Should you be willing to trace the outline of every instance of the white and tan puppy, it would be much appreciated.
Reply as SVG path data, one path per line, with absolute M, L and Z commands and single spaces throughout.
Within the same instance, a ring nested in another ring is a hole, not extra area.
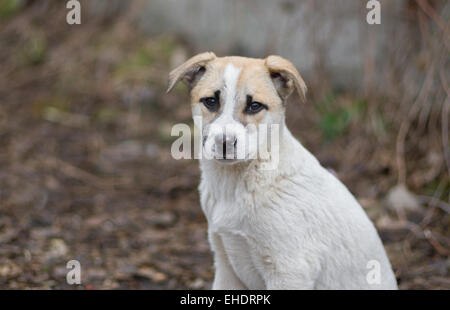
M 190 88 L 192 112 L 195 120 L 201 118 L 202 126 L 200 130 L 203 156 L 200 160 L 202 175 L 199 188 L 202 207 L 208 221 L 208 236 L 214 253 L 215 269 L 214 289 L 397 289 L 397 283 L 380 239 L 374 226 L 356 200 L 343 184 L 319 164 L 315 157 L 296 140 L 285 126 L 285 106 L 287 98 L 295 88 L 304 101 L 306 89 L 305 83 L 295 68 L 289 61 L 278 56 L 270 56 L 265 59 L 255 59 L 240 57 L 217 57 L 209 51 L 193 57 L 170 73 L 168 92 L 172 89 L 178 81 L 183 80 Z M 268 156 L 258 156 L 261 147 L 267 151 Z M 278 128 L 274 135 L 268 134 L 271 128 Z

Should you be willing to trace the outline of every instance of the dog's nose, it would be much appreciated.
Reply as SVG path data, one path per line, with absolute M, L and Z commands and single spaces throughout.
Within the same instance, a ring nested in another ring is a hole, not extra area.
M 235 146 L 236 146 L 237 140 L 235 136 L 233 135 L 219 135 L 215 137 L 215 140 L 216 144 L 220 145 Z
M 215 137 L 215 141 L 217 146 L 222 148 L 222 154 L 224 158 L 226 158 L 226 154 L 233 153 L 235 148 L 237 144 L 237 140 L 236 136 L 232 135 L 219 135 Z

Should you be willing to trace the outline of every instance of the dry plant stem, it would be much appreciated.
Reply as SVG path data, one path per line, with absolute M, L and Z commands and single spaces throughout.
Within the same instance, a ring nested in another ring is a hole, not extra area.
M 398 172 L 398 182 L 406 185 L 406 177 L 405 148 L 405 140 L 409 130 L 412 121 L 416 118 L 420 111 L 421 107 L 426 101 L 433 83 L 433 79 L 435 71 L 436 63 L 441 69 L 444 65 L 445 57 L 448 54 L 444 51 L 440 56 L 434 58 L 427 73 L 426 77 L 418 96 L 413 106 L 410 110 L 406 119 L 402 123 L 397 137 L 396 146 L 396 161 Z M 440 70 L 441 82 L 448 95 L 448 87 L 442 70 Z M 444 31 L 442 42 L 445 44 L 447 31 Z M 421 27 L 422 32 L 425 32 L 425 26 L 422 20 Z M 425 41 L 429 41 L 431 39 L 427 36 L 423 36 Z M 444 145 L 444 153 L 449 151 L 447 146 L 446 150 Z M 449 166 L 447 159 L 448 156 L 446 155 L 447 166 Z M 448 135 L 448 124 L 447 126 L 447 137 Z M 443 113 L 443 115 L 447 115 L 448 113 Z M 446 141 L 448 145 L 448 137 Z M 445 27 L 447 28 L 450 23 Z M 420 17 L 418 21 L 421 21 Z M 420 127 L 420 120 L 419 125 Z
M 440 242 L 438 241 L 430 230 L 426 230 L 424 233 L 425 237 L 427 240 L 440 255 L 445 256 L 450 256 L 450 251 L 440 244 Z
M 448 24 L 446 25 L 442 19 L 428 2 L 429 1 L 423 0 L 416 0 L 419 6 L 429 18 L 433 20 L 440 29 L 440 30 L 444 32 L 444 44 L 449 48 L 447 44 L 448 36 L 446 35 L 448 32 Z
M 449 126 L 450 104 L 450 97 L 447 97 L 445 101 L 443 106 L 442 121 L 442 141 L 444 150 L 445 160 L 447 167 L 447 171 L 449 179 L 450 179 L 450 157 L 449 136 Z M 449 198 L 449 203 L 450 201 L 450 196 Z
M 427 212 L 420 224 L 421 227 L 425 228 L 429 223 L 433 215 L 435 207 L 437 206 L 437 202 L 439 201 L 438 197 L 440 197 L 444 188 L 444 184 L 445 185 L 443 181 L 441 181 L 438 186 L 433 196 L 433 197 L 426 202 L 428 205 Z
M 68 176 L 76 179 L 81 180 L 94 186 L 100 188 L 110 188 L 114 185 L 106 182 L 102 179 L 84 170 L 74 166 L 73 165 L 62 160 L 58 158 L 52 157 L 48 157 L 42 160 L 46 165 L 50 167 L 59 169 L 62 173 Z
M 449 204 L 434 197 L 432 197 L 421 195 L 419 195 L 415 197 L 417 197 L 421 203 L 428 204 L 435 204 L 435 206 L 439 208 L 445 212 L 449 214 L 450 214 L 450 204 Z
M 410 232 L 407 238 L 409 239 L 414 236 L 419 239 L 423 239 L 429 242 L 431 246 L 435 249 L 438 254 L 445 257 L 450 255 L 450 251 L 439 242 L 433 234 L 432 230 L 427 229 L 423 230 L 420 226 L 412 222 L 408 221 L 406 225 Z
M 430 69 L 427 73 L 425 80 L 418 96 L 414 104 L 410 110 L 406 119 L 402 123 L 397 137 L 396 146 L 396 160 L 398 172 L 398 183 L 406 184 L 406 171 L 404 153 L 405 143 L 405 139 L 409 130 L 411 122 L 417 115 L 420 109 L 420 105 L 426 98 L 428 94 L 432 84 L 435 67 L 435 63 L 433 62 Z
M 433 46 L 433 42 L 430 37 L 429 34 L 429 25 L 427 22 L 426 17 L 423 11 L 419 10 L 417 12 L 417 18 L 421 35 L 421 36 L 423 40 L 423 46 Z M 428 118 L 432 105 L 432 104 L 425 105 L 427 104 L 425 104 L 424 108 L 423 108 L 421 113 L 420 113 L 418 126 L 419 130 L 419 132 L 421 132 L 425 129 L 426 121 Z
M 447 168 L 447 173 L 450 180 L 450 157 L 449 134 L 449 128 L 450 106 L 450 93 L 448 84 L 443 70 L 440 70 L 440 77 L 441 83 L 446 92 L 447 96 L 444 102 L 442 109 L 443 109 L 442 114 L 442 140 L 444 156 Z M 450 195 L 448 199 L 450 203 Z

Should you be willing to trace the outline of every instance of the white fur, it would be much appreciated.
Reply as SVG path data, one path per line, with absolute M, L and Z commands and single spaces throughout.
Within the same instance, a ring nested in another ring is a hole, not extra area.
M 223 75 L 224 84 L 222 98 L 224 97 L 223 108 L 218 118 L 205 127 L 206 135 L 207 137 L 204 148 L 204 157 L 210 159 L 222 157 L 222 138 L 223 134 L 230 136 L 238 137 L 240 141 L 238 142 L 237 147 L 238 158 L 243 159 L 247 157 L 245 146 L 245 138 L 246 128 L 239 122 L 234 119 L 236 103 L 238 98 L 236 88 L 241 70 L 241 68 L 234 66 L 230 61 L 225 68 Z M 227 158 L 234 157 L 234 149 L 232 146 L 229 150 L 230 154 L 227 154 Z
M 222 116 L 232 119 L 236 101 L 236 88 L 240 73 L 242 69 L 235 67 L 230 61 L 227 65 L 224 71 L 224 77 L 223 75 L 224 83 L 225 100 L 224 111 L 222 112 Z
M 201 183 L 199 187 L 202 207 L 208 221 L 208 235 L 213 250 L 216 270 L 213 289 L 397 289 L 397 284 L 383 246 L 372 223 L 356 200 L 343 184 L 325 169 L 319 163 L 284 127 L 281 134 L 279 162 L 278 170 L 261 170 L 261 160 L 249 161 L 233 165 L 224 165 L 212 160 L 200 160 L 202 174 Z M 369 284 L 366 279 L 368 272 L 367 263 L 373 259 L 380 263 L 381 284 Z

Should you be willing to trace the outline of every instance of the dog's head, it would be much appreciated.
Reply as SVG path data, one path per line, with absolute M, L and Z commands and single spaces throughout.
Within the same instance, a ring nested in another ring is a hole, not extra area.
M 261 148 L 270 149 L 269 143 L 271 131 L 275 124 L 279 128 L 284 124 L 285 104 L 287 97 L 296 89 L 302 100 L 305 101 L 306 85 L 298 72 L 291 62 L 279 56 L 270 56 L 265 59 L 258 59 L 239 57 L 217 57 L 212 51 L 194 56 L 169 74 L 168 93 L 181 79 L 189 87 L 191 95 L 191 104 L 194 121 L 201 121 L 203 153 L 208 158 L 213 158 L 224 163 L 231 163 L 256 158 Z

